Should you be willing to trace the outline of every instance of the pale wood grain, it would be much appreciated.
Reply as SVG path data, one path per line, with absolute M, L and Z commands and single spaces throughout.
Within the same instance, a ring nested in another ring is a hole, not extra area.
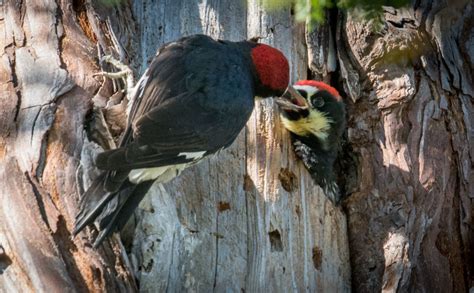
M 341 210 L 329 203 L 304 168 L 295 158 L 291 148 L 288 134 L 281 126 L 276 108 L 271 100 L 256 102 L 256 108 L 246 128 L 233 145 L 216 156 L 185 172 L 178 178 L 163 187 L 155 186 L 139 213 L 132 256 L 136 261 L 141 287 L 146 292 L 154 288 L 167 289 L 173 292 L 185 290 L 203 292 L 228 290 L 233 292 L 270 290 L 274 292 L 303 291 L 348 291 L 350 287 L 350 273 L 345 218 Z M 257 2 L 219 1 L 205 1 L 199 5 L 179 3 L 173 4 L 145 2 L 134 4 L 142 41 L 141 60 L 147 60 L 156 53 L 153 48 L 178 36 L 195 33 L 205 33 L 217 38 L 236 40 L 259 36 L 262 41 L 280 48 L 290 60 L 293 81 L 306 77 L 304 27 L 293 22 L 289 9 L 266 13 Z M 279 177 L 281 169 L 287 169 L 295 176 L 293 191 L 288 192 L 283 189 Z M 321 251 L 321 262 L 316 268 L 313 259 L 313 251 Z M 152 8 L 156 15 L 145 12 L 142 7 Z

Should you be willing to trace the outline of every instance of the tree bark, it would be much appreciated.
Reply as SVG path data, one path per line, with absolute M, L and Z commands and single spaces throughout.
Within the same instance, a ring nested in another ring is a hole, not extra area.
M 473 289 L 473 232 L 472 220 L 474 188 L 473 160 L 474 156 L 473 140 L 474 54 L 473 22 L 474 17 L 472 1 L 428 1 L 420 0 L 408 9 L 385 8 L 383 25 L 379 28 L 366 21 L 357 20 L 350 12 L 346 17 L 340 13 L 337 29 L 337 41 L 338 57 L 349 109 L 348 139 L 358 163 L 358 178 L 348 188 L 350 195 L 344 205 L 347 211 L 352 271 L 352 288 L 358 292 L 466 292 Z
M 333 206 L 313 182 L 301 163 L 296 160 L 291 148 L 288 134 L 280 126 L 276 108 L 270 100 L 258 102 L 251 120 L 231 148 L 183 173 L 180 177 L 163 186 L 155 185 L 136 215 L 136 219 L 124 234 L 128 255 L 118 239 L 113 239 L 97 251 L 90 247 L 93 229 L 71 240 L 70 234 L 79 196 L 96 172 L 92 165 L 92 157 L 103 148 L 109 148 L 120 133 L 120 125 L 112 125 L 105 137 L 96 130 L 103 118 L 97 109 L 111 103 L 120 84 L 92 77 L 98 70 L 97 54 L 111 53 L 129 63 L 141 74 L 160 45 L 184 35 L 199 33 L 232 40 L 255 37 L 282 49 L 291 62 L 293 80 L 304 78 L 307 70 L 303 26 L 295 26 L 290 9 L 266 12 L 256 1 L 168 1 L 137 1 L 114 8 L 105 7 L 98 2 L 17 0 L 6 2 L 0 24 L 6 33 L 2 41 L 2 80 L 0 159 L 1 200 L 0 213 L 0 288 L 10 291 L 137 291 L 136 280 L 141 291 L 263 291 L 350 291 L 350 275 L 346 220 L 341 208 Z M 113 111 L 106 110 L 105 117 L 110 118 Z
M 474 187 L 473 109 L 474 85 L 473 5 L 468 0 L 446 4 L 442 1 L 418 0 L 408 9 L 385 9 L 382 27 L 334 9 L 327 15 L 328 22 L 305 33 L 304 26 L 295 24 L 290 8 L 265 12 L 257 1 L 134 1 L 111 8 L 97 2 L 61 0 L 6 0 L 0 13 L 1 40 L 0 161 L 0 287 L 2 291 L 42 292 L 85 291 L 258 291 L 363 292 L 394 291 L 465 292 L 473 288 L 473 237 L 472 218 Z M 166 185 L 155 185 L 122 235 L 126 250 L 116 236 L 98 250 L 92 250 L 93 228 L 71 240 L 70 232 L 79 197 L 95 173 L 92 157 L 103 149 L 113 147 L 123 125 L 111 123 L 119 105 L 113 106 L 123 85 L 91 76 L 100 70 L 98 55 L 111 53 L 132 65 L 138 77 L 161 44 L 196 32 L 236 41 L 256 36 L 281 49 L 290 60 L 293 80 L 311 77 L 333 83 L 344 95 L 348 110 L 347 142 L 340 160 L 340 180 L 346 195 L 342 210 L 328 201 L 293 154 L 288 133 L 282 129 L 272 100 L 259 101 L 247 127 L 229 149 L 184 172 L 181 176 Z M 100 129 L 106 119 L 110 130 Z M 109 103 L 104 118 L 100 109 Z
M 84 138 L 84 128 L 86 117 L 91 105 L 90 101 L 100 84 L 90 74 L 97 70 L 95 45 L 85 34 L 80 24 L 81 17 L 74 4 L 67 1 L 18 1 L 4 2 L 0 24 L 2 33 L 1 43 L 2 57 L 1 75 L 2 95 L 0 102 L 0 159 L 0 236 L 1 290 L 9 292 L 33 292 L 96 291 L 132 291 L 136 289 L 135 282 L 126 263 L 126 255 L 120 252 L 120 242 L 114 241 L 98 250 L 92 249 L 88 239 L 82 235 L 72 241 L 70 233 L 78 201 L 78 180 L 77 172 L 81 158 L 87 150 Z

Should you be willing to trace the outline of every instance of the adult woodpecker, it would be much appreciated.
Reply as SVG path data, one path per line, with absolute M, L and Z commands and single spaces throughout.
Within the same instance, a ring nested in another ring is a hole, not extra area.
M 255 96 L 266 97 L 282 95 L 289 83 L 289 63 L 280 51 L 270 46 L 249 41 L 234 42 L 221 40 L 216 40 L 204 35 L 194 35 L 163 45 L 159 50 L 144 74 L 137 83 L 133 97 L 126 129 L 120 140 L 118 148 L 99 153 L 95 161 L 96 167 L 103 171 L 83 195 L 73 234 L 77 234 L 87 225 L 93 222 L 97 222 L 99 233 L 93 246 L 97 247 L 110 233 L 122 228 L 154 182 L 167 182 L 176 176 L 184 169 L 197 163 L 205 157 L 231 145 L 253 112 Z
M 315 182 L 322 187 L 325 193 L 335 204 L 340 200 L 340 194 L 333 168 L 340 146 L 341 138 L 346 125 L 345 114 L 345 106 L 340 95 L 336 89 L 322 82 L 310 80 L 304 80 L 296 83 L 293 87 L 300 95 L 295 94 L 291 94 L 291 86 L 286 95 L 276 100 L 280 110 L 280 114 L 284 127 L 290 131 L 295 152 L 302 161 L 312 176 Z

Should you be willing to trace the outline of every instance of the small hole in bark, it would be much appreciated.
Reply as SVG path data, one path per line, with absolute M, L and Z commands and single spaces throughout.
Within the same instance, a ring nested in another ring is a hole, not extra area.
M 76 15 L 76 19 L 78 22 L 84 33 L 88 38 L 90 40 L 94 42 L 95 43 L 97 42 L 97 38 L 93 30 L 88 18 L 87 14 L 87 10 L 86 1 L 84 0 L 74 0 L 72 3 L 73 10 L 75 11 Z
M 0 245 L 0 275 L 4 273 L 4 272 L 12 263 L 12 261 L 10 257 L 6 254 L 4 249 L 3 246 Z
M 222 239 L 225 238 L 223 235 L 217 232 L 211 232 L 210 234 L 214 236 L 218 239 Z
M 297 179 L 295 174 L 287 168 L 281 168 L 280 172 L 278 176 L 282 186 L 287 192 L 291 192 L 295 190 L 297 186 L 296 179 Z
M 73 10 L 76 12 L 86 10 L 85 6 L 85 2 L 82 0 L 73 0 L 72 3 Z
M 92 276 L 91 280 L 101 280 L 102 276 L 102 274 L 99 268 L 94 268 L 96 267 L 89 266 L 90 272 Z
M 148 251 L 154 251 L 154 248 L 155 242 L 151 242 L 150 247 L 149 246 Z
M 296 205 L 295 207 L 295 211 L 298 217 L 302 216 L 301 215 L 301 210 L 299 205 Z
M 321 270 L 322 260 L 322 251 L 320 248 L 316 247 L 315 246 L 312 250 L 312 256 L 313 264 L 316 270 Z
M 244 177 L 244 182 L 243 187 L 244 191 L 249 192 L 253 191 L 255 186 L 252 179 L 251 178 L 248 174 L 245 174 Z
M 449 237 L 446 232 L 442 231 L 437 235 L 435 243 L 436 247 L 441 254 L 446 257 L 449 256 L 450 248 L 451 247 Z
M 279 252 L 283 251 L 283 246 L 280 233 L 278 230 L 275 230 L 268 233 L 270 241 L 271 247 L 271 251 L 275 251 Z
M 151 271 L 153 267 L 154 261 L 152 258 L 144 268 L 145 272 L 149 272 Z
M 230 204 L 231 203 L 220 201 L 219 200 L 218 207 L 218 211 L 221 212 L 228 210 L 230 210 L 231 209 Z

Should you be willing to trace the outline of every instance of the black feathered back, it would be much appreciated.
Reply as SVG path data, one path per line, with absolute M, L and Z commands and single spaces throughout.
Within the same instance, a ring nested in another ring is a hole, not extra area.
M 109 234 L 124 225 L 152 184 L 153 180 L 133 184 L 128 177 L 131 170 L 144 168 L 161 167 L 180 164 L 192 164 L 204 157 L 230 145 L 242 130 L 251 114 L 254 106 L 254 97 L 258 82 L 250 55 L 251 50 L 255 43 L 245 42 L 216 41 L 204 35 L 196 35 L 177 40 L 161 47 L 147 70 L 138 82 L 132 103 L 128 124 L 117 149 L 105 151 L 97 156 L 96 166 L 104 172 L 94 182 L 84 195 L 81 204 L 81 210 L 77 217 L 74 234 L 78 233 L 88 224 L 97 221 L 100 232 L 95 245 L 100 244 Z

